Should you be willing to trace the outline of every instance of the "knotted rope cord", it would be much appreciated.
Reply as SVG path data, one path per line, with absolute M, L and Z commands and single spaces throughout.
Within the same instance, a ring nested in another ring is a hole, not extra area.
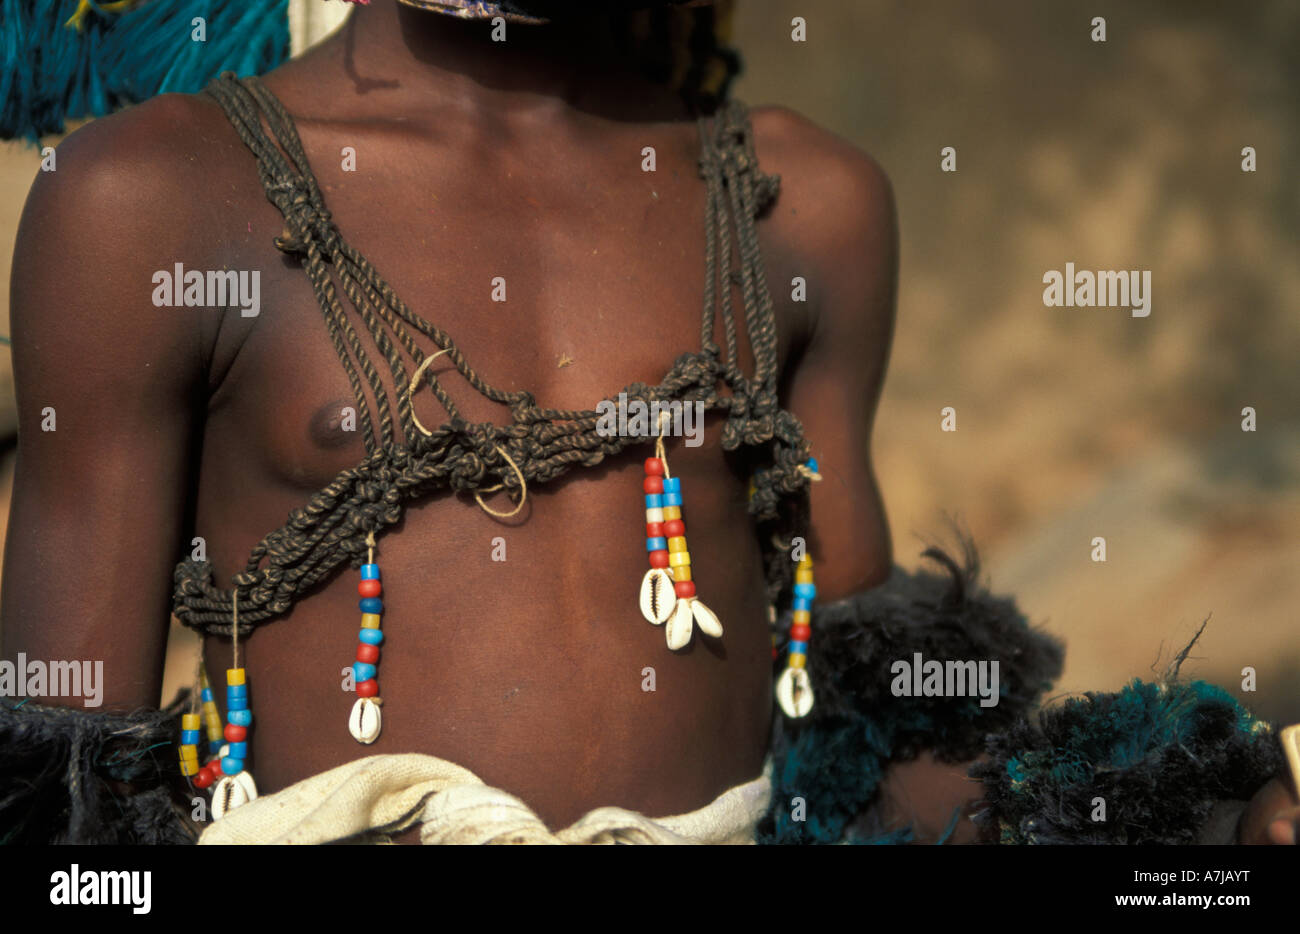
M 290 116 L 259 80 L 225 73 L 207 87 L 256 159 L 266 194 L 284 216 L 285 229 L 275 246 L 300 258 L 322 312 L 326 329 L 354 392 L 367 458 L 342 472 L 253 548 L 245 570 L 234 575 L 232 590 L 216 588 L 209 562 L 184 560 L 175 568 L 174 613 L 184 625 L 212 635 L 230 635 L 236 625 L 242 634 L 287 612 L 295 600 L 347 562 L 358 566 L 374 536 L 399 520 L 406 501 L 438 491 L 518 493 L 520 510 L 527 485 L 556 479 L 576 466 L 593 466 L 646 438 L 600 435 L 598 411 L 542 409 L 527 391 L 503 392 L 479 376 L 447 333 L 410 310 L 365 258 L 345 241 L 333 223 Z M 701 350 L 680 355 L 657 387 L 635 382 L 622 389 L 628 402 L 703 402 L 706 410 L 726 413 L 722 448 L 770 444 L 772 464 L 755 476 L 749 512 L 761 521 L 775 519 L 781 497 L 805 490 L 809 479 L 798 469 L 810 456 L 798 419 L 779 408 L 776 392 L 777 336 L 772 301 L 766 286 L 754 219 L 776 195 L 780 179 L 759 173 L 746 111 L 739 102 L 727 102 L 710 121 L 700 118 L 700 173 L 706 184 L 706 281 Z M 512 424 L 467 423 L 432 371 L 412 331 L 430 340 L 477 393 L 510 409 Z M 337 294 L 335 278 L 388 366 L 396 389 L 397 429 L 385 384 Z M 754 377 L 746 378 L 737 365 L 738 336 L 732 308 L 732 286 L 740 286 L 755 365 Z M 448 422 L 431 432 L 414 417 L 411 389 L 424 381 L 447 412 Z M 717 295 L 720 291 L 726 359 L 713 340 Z M 408 380 L 403 350 L 415 365 L 415 376 Z M 732 236 L 738 244 L 736 273 L 732 271 Z M 373 415 L 366 388 L 375 400 Z

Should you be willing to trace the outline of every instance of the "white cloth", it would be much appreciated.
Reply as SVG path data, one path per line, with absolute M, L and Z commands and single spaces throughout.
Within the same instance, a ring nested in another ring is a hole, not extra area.
M 568 828 L 552 833 L 529 807 L 513 795 L 489 786 L 468 770 L 435 756 L 419 754 L 374 755 L 331 769 L 234 809 L 202 831 L 199 844 L 319 844 L 335 842 L 378 843 L 419 824 L 422 844 L 752 844 L 756 825 L 766 812 L 771 798 L 770 760 L 759 778 L 727 790 L 707 806 L 687 814 L 656 819 L 614 806 L 592 810 Z

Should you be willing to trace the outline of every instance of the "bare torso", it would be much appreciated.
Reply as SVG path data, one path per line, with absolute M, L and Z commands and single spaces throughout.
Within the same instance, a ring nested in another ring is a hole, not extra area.
M 689 811 L 761 771 L 772 709 L 770 642 L 758 543 L 746 511 L 747 470 L 720 452 L 718 423 L 709 421 L 702 447 L 669 446 L 672 469 L 683 478 L 685 517 L 699 592 L 722 619 L 726 635 L 674 654 L 636 608 L 645 561 L 640 467 L 650 445 L 533 489 L 516 519 L 494 520 L 467 497 L 438 496 L 408 508 L 401 524 L 380 538 L 377 557 L 384 573 L 383 733 L 371 748 L 349 736 L 342 669 L 354 659 L 358 621 L 356 572 L 345 568 L 243 644 L 255 719 L 250 767 L 264 793 L 367 753 L 422 752 L 450 759 L 524 799 L 551 825 L 565 825 L 592 807 L 615 804 L 658 816 Z M 664 104 L 655 119 L 621 119 L 561 102 L 487 108 L 455 86 L 403 83 L 340 38 L 265 79 L 294 118 L 335 223 L 413 309 L 451 334 L 480 374 L 505 389 L 529 389 L 543 405 L 586 409 L 633 381 L 658 382 L 677 354 L 698 348 L 704 269 L 704 185 L 697 173 L 698 135 L 694 121 Z M 144 219 L 172 232 L 160 239 L 128 222 L 140 269 L 260 269 L 262 307 L 256 319 L 210 309 L 149 309 L 148 314 L 184 316 L 202 367 L 193 415 L 176 414 L 196 435 L 175 470 L 189 479 L 119 524 L 133 543 L 156 529 L 162 545 L 135 569 L 150 605 L 163 594 L 152 581 L 200 535 L 222 586 L 244 566 L 252 546 L 340 471 L 364 459 L 362 439 L 339 424 L 353 397 L 303 270 L 271 245 L 283 222 L 263 192 L 254 161 L 214 101 L 169 95 L 126 114 L 165 170 L 145 198 Z M 818 187 L 817 144 L 785 111 L 752 112 L 760 165 L 787 178 L 775 210 L 757 225 L 777 312 L 786 404 L 800 403 L 814 448 L 844 465 L 831 473 L 837 517 L 821 526 L 821 548 L 852 553 L 821 575 L 831 597 L 878 579 L 888 565 L 888 539 L 864 450 L 885 347 L 860 362 L 866 387 L 798 388 L 795 362 L 806 357 L 816 317 L 837 290 L 862 291 L 849 275 L 828 273 L 810 303 L 792 302 L 788 282 L 845 265 L 810 234 L 833 208 Z M 506 423 L 508 412 L 482 399 L 448 367 L 436 369 L 467 419 Z M 119 674 L 149 666 L 139 649 L 96 649 Z M 207 640 L 212 683 L 223 684 L 229 641 Z M 139 164 L 123 168 L 135 189 L 105 182 L 106 199 L 139 197 Z M 426 424 L 445 420 L 432 394 L 422 392 L 415 407 Z M 166 351 L 145 339 L 137 366 L 160 366 Z M 18 642 L 40 652 L 43 634 L 18 624 Z M 103 611 L 146 612 L 116 591 Z M 889 317 L 883 309 L 867 330 L 887 344 Z M 152 674 L 116 697 L 123 704 L 155 682 Z M 506 280 L 507 302 L 491 301 L 493 278 Z M 656 172 L 641 170 L 645 146 L 656 148 Z M 343 146 L 356 151 L 356 172 L 342 171 Z M 6 588 L 7 614 L 25 611 Z M 654 669 L 655 691 L 643 690 L 647 668 Z

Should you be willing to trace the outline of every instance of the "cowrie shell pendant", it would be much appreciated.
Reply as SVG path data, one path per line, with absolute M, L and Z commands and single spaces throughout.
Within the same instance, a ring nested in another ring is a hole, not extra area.
M 245 769 L 235 776 L 224 776 L 214 788 L 211 809 L 212 819 L 217 820 L 222 818 L 230 811 L 257 798 L 257 788 L 250 773 Z
M 640 592 L 640 608 L 643 615 L 652 624 L 661 625 L 667 621 L 672 614 L 677 600 L 675 595 L 673 578 L 666 569 L 652 568 L 644 575 Z
M 775 691 L 778 702 L 785 714 L 792 718 L 800 718 L 806 716 L 813 707 L 814 697 L 808 673 L 806 668 L 786 668 L 776 683 Z
M 380 734 L 382 726 L 382 718 L 379 698 L 364 697 L 357 699 L 353 706 L 349 719 L 349 729 L 354 739 L 363 744 L 372 744 Z

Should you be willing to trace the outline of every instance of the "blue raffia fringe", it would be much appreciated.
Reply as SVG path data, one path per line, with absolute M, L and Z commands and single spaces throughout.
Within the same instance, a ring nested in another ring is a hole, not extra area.
M 1224 690 L 1202 681 L 1146 683 L 1136 680 L 1116 694 L 1089 693 L 1043 713 L 1037 726 L 1025 721 L 989 742 L 990 760 L 971 771 L 984 785 L 989 808 L 979 819 L 987 839 L 1016 844 L 1195 844 L 1216 803 L 1249 800 L 1260 787 L 1284 769 L 1282 749 L 1269 723 L 1255 718 Z M 1105 802 L 1105 820 L 1098 820 L 1098 797 Z
M 287 59 L 289 53 L 288 0 L 141 0 L 119 13 L 109 12 L 102 1 L 84 15 L 81 29 L 65 25 L 79 7 L 79 0 L 0 0 L 0 102 L 0 139 L 26 138 L 37 143 L 42 135 L 64 131 L 64 120 L 104 115 L 118 107 L 169 92 L 196 93 L 222 71 L 230 70 L 242 75 L 266 73 Z M 195 41 L 193 20 L 203 18 L 206 41 Z
M 969 774 L 983 783 L 984 805 L 975 821 L 984 843 L 1183 844 L 1198 842 L 1217 805 L 1245 801 L 1284 768 L 1282 749 L 1269 725 L 1253 717 L 1224 690 L 1202 681 L 1177 681 L 1177 666 L 1162 683 L 1135 682 L 1114 694 L 1090 693 L 1031 719 L 1034 706 L 1062 670 L 1063 648 L 1053 637 L 1031 630 L 1011 599 L 994 597 L 975 585 L 979 562 L 970 543 L 966 541 L 964 568 L 937 548 L 925 554 L 946 568 L 946 575 L 896 570 L 885 585 L 836 604 L 815 607 L 809 667 L 817 703 L 805 721 L 777 720 L 773 745 L 773 804 L 760 828 L 759 843 L 796 844 L 840 843 L 883 844 L 912 842 L 910 828 L 885 828 L 876 816 L 877 792 L 887 766 L 929 750 L 942 762 L 963 762 L 986 756 Z M 1000 663 L 1000 703 L 981 708 L 978 697 L 894 697 L 890 690 L 892 661 L 911 658 L 916 651 L 926 659 L 997 659 Z M 1106 801 L 1105 821 L 1095 819 L 1098 796 Z M 791 801 L 803 798 L 798 821 Z

